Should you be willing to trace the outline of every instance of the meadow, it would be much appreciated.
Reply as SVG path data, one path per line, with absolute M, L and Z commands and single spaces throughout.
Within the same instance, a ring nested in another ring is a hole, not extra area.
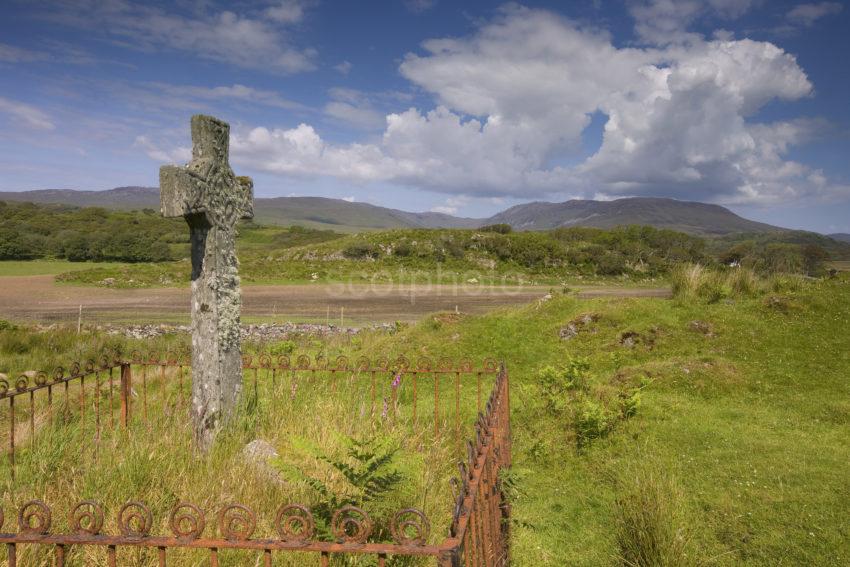
M 504 359 L 511 373 L 514 466 L 502 479 L 513 503 L 512 558 L 516 565 L 843 565 L 850 561 L 850 487 L 845 469 L 850 455 L 850 399 L 846 377 L 850 371 L 845 332 L 850 321 L 850 282 L 845 275 L 832 279 L 756 278 L 744 285 L 732 277 L 685 266 L 674 277 L 675 298 L 578 299 L 568 292 L 518 308 L 501 309 L 484 315 L 434 315 L 392 334 L 367 332 L 349 339 L 303 339 L 299 344 L 276 347 L 330 355 L 395 354 Z M 23 489 L 4 485 L 3 506 L 28 498 L 27 491 L 64 503 L 69 488 L 115 503 L 139 490 L 160 495 L 162 509 L 179 495 L 193 494 L 209 505 L 222 493 L 251 502 L 266 502 L 266 483 L 245 482 L 246 470 L 233 464 L 239 448 L 256 435 L 269 435 L 281 455 L 297 455 L 296 462 L 311 462 L 291 439 L 317 439 L 322 450 L 344 458 L 345 444 L 331 430 L 357 434 L 360 428 L 307 394 L 298 410 L 327 419 L 292 421 L 283 410 L 259 419 L 248 414 L 225 436 L 206 467 L 195 467 L 185 452 L 185 437 L 151 429 L 152 435 L 139 435 L 122 457 L 99 460 L 96 472 L 85 470 L 70 445 L 55 440 L 49 451 L 31 460 Z M 0 332 L 3 368 L 32 365 L 50 352 L 58 359 L 77 348 L 52 335 L 19 330 Z M 424 461 L 413 451 L 394 462 L 410 478 L 424 478 Z M 304 482 L 295 481 L 294 493 L 308 499 L 318 497 Z M 68 462 L 79 473 L 60 473 L 55 463 Z M 425 482 L 445 482 L 436 471 Z M 86 433 L 70 431 L 69 442 Z M 403 448 L 411 440 L 396 440 Z

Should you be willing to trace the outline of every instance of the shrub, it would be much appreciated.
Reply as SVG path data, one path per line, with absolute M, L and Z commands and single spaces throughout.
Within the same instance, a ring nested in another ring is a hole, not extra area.
M 409 242 L 405 241 L 401 241 L 394 247 L 393 252 L 394 255 L 400 257 L 408 257 L 412 255 L 414 251 L 413 246 Z
M 380 254 L 380 250 L 374 245 L 366 241 L 355 241 L 345 247 L 342 252 L 345 257 L 350 259 L 354 259 L 377 258 Z
M 573 425 L 576 435 L 577 444 L 580 449 L 585 446 L 592 440 L 606 435 L 613 428 L 616 418 L 602 403 L 588 398 L 583 398 L 576 408 L 573 420 Z
M 571 399 L 570 392 L 586 391 L 588 387 L 588 382 L 590 365 L 587 359 L 568 357 L 566 363 L 561 367 L 546 366 L 538 371 L 538 382 L 543 391 L 543 398 L 549 410 L 558 413 L 563 412 L 567 407 Z
M 497 223 L 499 224 L 486 225 L 479 228 L 480 231 L 485 232 L 492 232 L 502 234 L 510 234 L 513 230 L 510 224 L 502 223 Z
M 621 413 L 624 419 L 632 418 L 637 413 L 642 401 L 640 389 L 634 391 L 629 395 L 624 395 L 621 399 Z
M 271 356 L 288 355 L 295 351 L 296 345 L 293 341 L 289 340 L 282 340 L 284 341 L 275 342 L 268 347 L 268 352 Z
M 641 465 L 635 470 L 623 471 L 618 481 L 618 492 L 615 502 L 616 537 L 620 564 L 629 567 L 675 567 L 691 565 L 695 563 L 687 552 L 689 540 L 682 504 L 683 497 L 675 481 L 663 472 L 647 465 Z

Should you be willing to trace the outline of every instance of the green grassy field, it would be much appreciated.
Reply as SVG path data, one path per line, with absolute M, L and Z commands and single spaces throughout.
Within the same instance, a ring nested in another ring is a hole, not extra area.
M 677 564 L 746 565 L 845 565 L 850 559 L 850 478 L 845 472 L 850 453 L 850 388 L 846 379 L 850 366 L 846 340 L 850 314 L 850 285 L 846 279 L 809 286 L 799 292 L 711 304 L 647 299 L 577 301 L 569 298 L 471 319 L 449 326 L 426 322 L 386 345 L 406 343 L 430 350 L 442 344 L 457 352 L 494 353 L 506 360 L 512 371 L 516 494 L 513 554 L 517 565 L 605 565 L 617 562 L 623 510 L 638 493 L 642 510 L 661 495 L 673 495 L 667 512 L 647 524 L 672 523 L 671 530 L 686 544 Z M 607 415 L 609 432 L 577 449 L 577 435 L 588 420 L 569 400 L 564 411 L 550 411 L 537 374 L 542 367 L 563 365 L 576 356 L 589 361 L 589 396 L 611 411 L 621 393 L 644 384 L 636 414 L 626 420 Z M 569 341 L 560 341 L 557 330 L 588 312 L 597 318 Z M 625 332 L 637 333 L 634 348 L 620 344 Z
M 846 565 L 850 560 L 850 479 L 845 468 L 850 459 L 850 355 L 846 346 L 850 311 L 850 281 L 844 277 L 790 285 L 763 285 L 745 295 L 731 291 L 722 298 L 680 295 L 680 299 L 577 299 L 567 295 L 482 316 L 434 316 L 392 335 L 366 333 L 350 339 L 306 339 L 297 347 L 313 352 L 378 355 L 498 357 L 505 360 L 511 373 L 514 468 L 504 477 L 513 500 L 513 565 L 614 565 L 649 549 L 656 562 L 636 560 L 639 565 Z M 153 471 L 167 476 L 166 486 L 186 486 L 170 477 L 188 463 L 185 456 L 160 469 L 159 459 L 181 449 L 179 439 L 164 446 L 147 437 L 118 463 L 100 462 L 99 478 L 114 479 L 132 470 L 140 481 L 134 489 L 155 492 Z M 232 474 L 218 477 L 203 466 L 194 476 L 208 501 L 235 480 Z M 32 491 L 53 491 L 48 470 L 32 465 Z M 105 480 L 89 486 L 115 502 L 127 495 Z M 237 446 L 227 441 L 214 467 L 226 467 Z M 33 359 L 3 351 L 4 366 Z M 240 492 L 247 499 L 260 497 L 249 482 Z M 563 341 L 558 333 L 572 323 L 574 337 Z M 44 352 L 51 338 L 33 345 L 32 353 Z M 239 430 L 242 440 L 266 428 L 257 429 Z M 24 498 L 6 487 L 4 499 Z M 286 432 L 284 424 L 273 420 L 267 424 Z
M 0 277 L 5 276 L 20 276 L 53 275 L 91 269 L 94 264 L 86 262 L 71 262 L 66 260 L 48 259 L 40 259 L 38 260 L 12 260 L 0 261 Z M 96 267 L 108 270 L 116 270 L 121 268 L 124 264 L 114 263 L 99 263 Z

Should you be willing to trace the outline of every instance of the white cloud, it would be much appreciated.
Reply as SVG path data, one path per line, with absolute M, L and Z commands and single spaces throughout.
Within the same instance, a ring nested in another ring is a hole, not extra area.
M 342 197 L 342 200 L 347 202 L 351 203 L 355 202 L 355 197 L 353 196 L 349 196 L 345 197 Z
M 22 123 L 27 127 L 39 130 L 55 130 L 55 125 L 47 114 L 39 109 L 31 105 L 0 97 L 0 111 L 11 116 L 13 120 Z
M 799 26 L 808 27 L 812 26 L 816 21 L 824 17 L 840 13 L 843 9 L 843 4 L 836 2 L 820 2 L 818 3 L 810 3 L 797 5 L 786 14 L 786 19 L 790 24 Z
M 191 148 L 185 147 L 179 147 L 172 150 L 163 150 L 151 141 L 145 136 L 137 136 L 134 143 L 134 147 L 141 148 L 153 160 L 162 163 L 176 164 L 177 163 L 186 163 L 191 160 Z
M 350 72 L 353 66 L 349 61 L 345 60 L 333 67 L 333 69 L 346 76 Z
M 431 212 L 441 213 L 449 215 L 456 215 L 460 207 L 466 205 L 470 199 L 463 195 L 455 197 L 450 197 L 441 205 L 435 206 L 430 209 Z
M 469 37 L 426 41 L 423 55 L 407 55 L 400 67 L 401 74 L 436 100 L 437 106 L 429 111 L 413 108 L 388 114 L 382 137 L 360 143 L 336 144 L 326 140 L 308 123 L 292 128 L 236 129 L 232 142 L 233 159 L 243 167 L 292 176 L 332 176 L 356 182 L 382 181 L 421 187 L 455 196 L 528 198 L 559 194 L 595 196 L 658 195 L 728 203 L 763 203 L 835 195 L 844 190 L 807 166 L 786 158 L 790 149 L 815 134 L 820 124 L 798 120 L 761 124 L 753 118 L 766 103 L 775 100 L 793 101 L 811 95 L 812 85 L 793 57 L 771 43 L 745 40 L 689 38 L 688 42 L 648 48 L 617 48 L 606 33 L 584 28 L 548 12 L 509 6 Z M 369 104 L 370 98 L 357 91 L 338 89 L 330 94 L 338 105 L 325 111 L 352 118 Z M 582 134 L 596 111 L 608 116 L 601 145 L 591 157 L 583 157 Z M 446 202 L 443 211 L 458 206 Z M 378 120 L 371 114 L 364 123 Z
M 184 85 L 177 85 L 165 83 L 149 83 L 152 87 L 166 95 L 184 100 L 188 99 L 205 100 L 233 100 L 253 103 L 290 110 L 302 110 L 307 108 L 303 105 L 280 96 L 277 92 L 259 89 L 238 84 L 207 87 Z
M 704 17 L 711 17 L 725 19 L 735 19 L 746 13 L 759 0 L 631 0 L 630 5 L 630 12 L 635 21 L 635 31 L 639 38 L 645 42 L 660 45 L 701 39 L 699 35 L 687 31 L 690 25 L 697 20 Z
M 374 96 L 354 89 L 340 88 L 334 88 L 329 90 L 329 95 L 333 100 L 325 105 L 324 113 L 333 118 L 364 130 L 376 130 L 382 128 L 386 123 L 385 115 L 375 109 L 373 102 Z
M 264 13 L 267 17 L 277 22 L 287 24 L 299 23 L 304 18 L 304 9 L 301 2 L 294 0 L 286 0 L 277 3 L 277 4 L 266 9 Z
M 334 101 L 327 103 L 323 111 L 328 115 L 332 117 L 363 129 L 371 129 L 380 128 L 385 122 L 384 115 L 374 110 L 367 108 L 358 107 L 346 102 Z
M 303 13 L 300 3 L 282 2 L 262 13 L 242 15 L 229 10 L 215 11 L 202 2 L 196 11 L 186 15 L 148 5 L 121 0 L 112 0 L 106 3 L 95 0 L 82 0 L 51 7 L 50 13 L 44 17 L 57 22 L 84 28 L 112 37 L 122 46 L 145 50 L 169 49 L 186 52 L 200 58 L 227 63 L 236 66 L 282 73 L 292 73 L 314 69 L 315 50 L 297 48 L 288 41 L 285 27 L 301 20 Z

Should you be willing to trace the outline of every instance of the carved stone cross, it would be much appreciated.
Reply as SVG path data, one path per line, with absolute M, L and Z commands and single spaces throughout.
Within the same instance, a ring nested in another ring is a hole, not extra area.
M 191 278 L 192 348 L 192 400 L 191 411 L 196 446 L 203 450 L 208 449 L 221 426 L 233 413 L 242 391 L 242 374 L 240 340 L 240 321 L 241 295 L 235 244 L 236 223 L 240 218 L 253 218 L 253 185 L 250 177 L 236 177 L 228 163 L 229 143 L 229 124 L 209 116 L 196 115 L 191 118 L 191 131 L 193 146 L 192 161 L 185 166 L 161 166 L 160 173 L 161 209 L 164 217 L 185 217 L 190 229 L 192 272 Z

